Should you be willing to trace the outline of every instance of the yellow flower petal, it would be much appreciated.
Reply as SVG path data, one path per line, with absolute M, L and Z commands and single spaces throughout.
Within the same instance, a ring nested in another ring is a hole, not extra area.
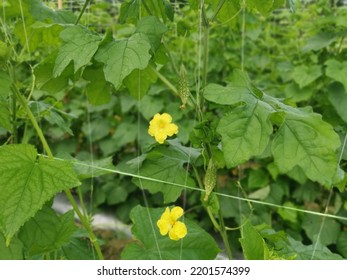
M 171 215 L 170 215 L 173 220 L 175 221 L 181 217 L 182 215 L 183 217 L 184 211 L 181 207 L 177 206 L 175 207 L 173 207 L 171 211 Z
M 185 237 L 187 233 L 187 229 L 184 223 L 179 221 L 177 221 L 169 232 L 169 238 L 176 241 Z
M 173 124 L 168 124 L 166 130 L 167 135 L 170 136 L 171 136 L 178 133 L 178 129 L 177 125 Z
M 157 221 L 157 225 L 160 231 L 161 236 L 162 235 L 166 235 L 172 227 L 173 223 L 174 223 L 171 218 L 171 214 L 169 208 L 167 207 L 164 212 L 161 216 L 159 220 Z
M 166 133 L 162 131 L 159 131 L 154 135 L 157 142 L 161 144 L 163 144 L 166 139 L 167 139 L 167 135 Z

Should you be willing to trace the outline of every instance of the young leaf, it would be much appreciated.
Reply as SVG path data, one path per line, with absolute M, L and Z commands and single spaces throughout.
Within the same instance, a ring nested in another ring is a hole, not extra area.
M 141 206 L 137 206 L 132 209 L 130 216 L 134 224 L 132 228 L 132 232 L 138 241 L 130 244 L 124 250 L 122 254 L 122 259 L 161 260 L 177 260 L 181 259 L 188 260 L 195 260 L 214 259 L 219 251 L 219 249 L 214 239 L 200 227 L 187 218 L 184 218 L 184 222 L 187 228 L 187 235 L 180 241 L 173 241 L 167 236 L 161 236 L 156 223 L 166 208 L 151 209 L 147 209 Z
M 62 161 L 57 161 L 37 155 L 36 149 L 30 145 L 9 145 L 0 147 L 0 194 L 0 229 L 4 234 L 7 244 L 9 244 L 13 236 L 25 222 L 35 215 L 38 210 L 41 209 L 45 202 L 52 198 L 56 193 L 80 184 L 78 181 L 70 163 Z
M 267 245 L 266 244 L 263 238 L 259 233 L 252 225 L 249 220 L 242 226 L 241 231 L 241 236 L 240 241 L 243 251 L 244 256 L 248 260 L 262 260 L 266 259 L 266 255 L 268 251 Z
M 101 47 L 96 54 L 95 59 L 100 62 L 104 63 L 104 71 L 106 80 L 112 83 L 116 89 L 119 89 L 125 77 L 127 77 L 134 69 L 138 69 L 142 70 L 146 68 L 151 57 L 149 53 L 151 46 L 146 35 L 140 33 L 136 33 L 129 38 L 124 40 L 119 40 L 111 42 Z
M 64 43 L 60 48 L 55 62 L 55 66 L 53 70 L 53 76 L 55 77 L 60 76 L 63 71 L 69 64 L 72 60 L 74 63 L 74 72 L 76 72 L 83 66 L 87 65 L 91 60 L 98 48 L 101 38 L 82 26 L 70 26 L 60 33 L 60 36 L 64 42 Z
M 35 214 L 36 215 L 27 222 L 21 229 L 19 234 L 19 238 L 22 242 L 25 248 L 25 253 L 27 258 L 31 258 L 35 255 L 48 253 L 55 250 L 60 249 L 63 245 L 68 243 L 72 235 L 76 230 L 77 228 L 74 223 L 74 212 L 70 211 L 59 217 L 54 211 L 54 210 L 46 206 Z

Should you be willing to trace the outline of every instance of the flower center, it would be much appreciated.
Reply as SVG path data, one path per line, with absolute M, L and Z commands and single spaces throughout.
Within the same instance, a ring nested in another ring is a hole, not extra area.
M 165 128 L 166 124 L 164 121 L 159 121 L 158 126 L 160 130 L 161 128 L 161 130 Z

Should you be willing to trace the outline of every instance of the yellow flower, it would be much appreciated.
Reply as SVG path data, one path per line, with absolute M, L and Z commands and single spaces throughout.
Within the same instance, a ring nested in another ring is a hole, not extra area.
M 178 133 L 178 128 L 176 124 L 172 123 L 172 118 L 169 114 L 165 113 L 161 114 L 157 113 L 150 122 L 149 124 L 150 124 L 148 131 L 149 135 L 153 136 L 156 140 L 158 143 L 163 144 L 167 137 Z
M 185 237 L 187 233 L 187 229 L 184 223 L 179 221 L 177 221 L 184 213 L 183 209 L 180 207 L 173 207 L 171 211 L 168 207 L 167 207 L 164 212 L 161 216 L 159 220 L 157 221 L 157 225 L 160 231 L 160 234 L 164 236 L 165 235 L 169 233 L 169 238 L 176 241 Z

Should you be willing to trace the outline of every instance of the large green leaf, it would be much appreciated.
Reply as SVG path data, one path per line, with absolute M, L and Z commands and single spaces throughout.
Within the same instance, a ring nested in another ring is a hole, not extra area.
M 275 162 L 281 173 L 287 173 L 296 166 L 300 167 L 309 179 L 316 181 L 324 185 L 329 186 L 333 183 L 337 170 L 337 158 L 336 151 L 340 144 L 340 140 L 338 136 L 334 131 L 330 124 L 323 121 L 321 116 L 315 113 L 302 109 L 281 105 L 286 113 L 285 120 L 279 128 L 273 140 L 272 147 L 272 152 Z
M 325 64 L 327 66 L 326 71 L 326 75 L 336 81 L 341 82 L 344 86 L 346 93 L 347 91 L 347 61 L 341 62 L 338 61 L 334 59 L 330 59 L 326 61 Z
M 52 251 L 60 249 L 63 245 L 68 243 L 72 235 L 76 230 L 77 228 L 74 223 L 74 212 L 70 211 L 59 217 L 54 211 L 54 210 L 46 206 L 35 214 L 36 215 L 27 222 L 24 225 L 21 229 L 19 234 L 19 238 L 24 245 L 26 257 L 30 258 L 35 255 L 48 253 Z
M 149 190 L 150 193 L 163 192 L 164 203 L 168 203 L 176 201 L 184 188 L 174 185 L 175 184 L 186 185 L 192 187 L 196 186 L 193 180 L 187 173 L 187 171 L 183 166 L 184 163 L 188 162 L 190 154 L 173 146 L 168 147 L 158 147 L 149 153 L 139 170 L 139 175 L 166 182 L 165 183 L 147 180 L 140 180 L 134 177 L 134 183 L 139 186 Z M 134 161 L 135 164 L 136 159 Z
M 106 80 L 112 83 L 116 89 L 119 89 L 125 77 L 127 77 L 134 69 L 138 69 L 142 70 L 146 68 L 151 57 L 149 53 L 151 46 L 146 35 L 140 33 L 136 33 L 129 38 L 124 40 L 119 40 L 111 42 L 99 48 L 99 49 L 95 57 L 96 60 L 105 64 L 104 71 Z
M 91 60 L 98 48 L 101 38 L 82 26 L 70 26 L 60 33 L 60 36 L 64 42 L 64 43 L 59 49 L 58 55 L 55 62 L 55 66 L 53 70 L 53 76 L 56 77 L 61 75 L 64 70 L 69 64 L 72 60 L 74 63 L 74 70 L 75 72 L 83 66 L 87 65 Z
M 6 243 L 9 244 L 11 239 L 23 224 L 36 214 L 37 211 L 42 208 L 45 202 L 52 198 L 54 194 L 80 184 L 78 181 L 70 163 L 63 161 L 58 161 L 46 158 L 38 155 L 34 147 L 30 145 L 7 145 L 0 148 L 0 194 L 0 229 L 4 234 L 6 239 Z
M 130 216 L 133 223 L 132 232 L 138 241 L 130 244 L 124 250 L 122 254 L 122 259 L 162 260 L 177 260 L 181 259 L 190 260 L 214 259 L 219 251 L 219 249 L 214 239 L 200 227 L 187 218 L 183 220 L 187 228 L 187 235 L 180 241 L 173 241 L 167 236 L 161 236 L 156 223 L 166 208 L 148 209 L 137 205 L 131 212 Z
M 252 157 L 261 154 L 265 149 L 269 141 L 269 137 L 272 132 L 272 125 L 269 118 L 272 108 L 260 100 L 253 98 L 252 102 L 244 106 L 239 106 L 233 109 L 222 118 L 218 124 L 217 131 L 222 137 L 222 147 L 226 163 L 229 168 L 234 167 L 248 160 Z

